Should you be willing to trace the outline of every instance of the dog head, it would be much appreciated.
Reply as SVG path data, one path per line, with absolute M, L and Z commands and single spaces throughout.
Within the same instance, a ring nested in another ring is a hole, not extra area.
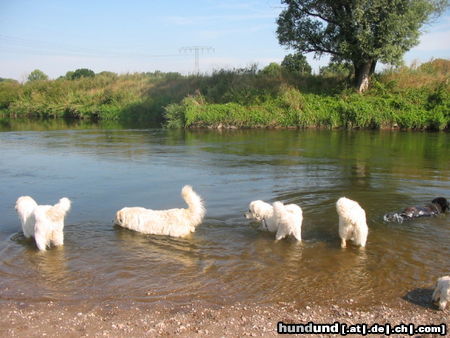
M 256 200 L 258 201 L 253 201 L 249 204 L 249 208 L 248 212 L 245 213 L 245 217 L 248 219 L 254 219 L 258 221 L 260 221 L 265 217 L 269 217 L 272 213 L 272 209 L 271 205 L 260 200 Z
M 445 212 L 450 209 L 449 204 L 449 203 L 447 199 L 443 197 L 439 197 L 432 200 L 432 203 L 438 207 L 440 212 Z

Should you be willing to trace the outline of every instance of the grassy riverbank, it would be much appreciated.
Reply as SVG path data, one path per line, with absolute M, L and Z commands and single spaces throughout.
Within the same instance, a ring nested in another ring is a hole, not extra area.
M 285 73 L 281 70 L 273 72 L 257 71 L 255 67 L 230 71 L 217 71 L 211 75 L 185 76 L 175 73 L 147 73 L 120 75 L 104 72 L 92 77 L 27 82 L 22 84 L 12 81 L 0 81 L 0 113 L 3 117 L 24 118 L 34 117 L 94 119 L 128 121 L 154 121 L 170 127 L 300 127 L 351 128 L 389 128 L 441 130 L 450 128 L 450 99 L 449 92 L 450 60 L 435 60 L 417 67 L 408 67 L 384 72 L 375 76 L 370 90 L 361 96 L 351 89 L 345 76 L 336 74 L 324 75 L 294 75 Z

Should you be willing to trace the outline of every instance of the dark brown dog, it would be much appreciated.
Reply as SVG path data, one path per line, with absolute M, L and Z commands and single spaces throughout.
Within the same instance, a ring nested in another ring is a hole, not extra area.
M 419 217 L 433 216 L 441 213 L 445 213 L 450 208 L 449 203 L 445 197 L 439 197 L 432 200 L 431 203 L 424 206 L 414 206 L 405 208 L 402 212 L 396 212 L 385 214 L 383 218 L 386 222 L 396 222 L 401 223 L 406 220 Z

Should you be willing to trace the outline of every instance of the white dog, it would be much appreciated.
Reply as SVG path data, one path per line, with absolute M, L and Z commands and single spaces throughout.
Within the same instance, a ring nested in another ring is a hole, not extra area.
M 301 231 L 302 223 L 303 219 L 302 210 L 298 205 L 292 204 L 286 206 L 281 202 L 278 201 L 273 203 L 273 217 L 278 227 L 276 234 L 276 240 L 279 240 L 289 235 L 293 235 L 298 241 L 301 241 Z
M 118 211 L 115 218 L 115 224 L 132 230 L 147 234 L 168 235 L 174 237 L 183 237 L 196 230 L 195 229 L 202 221 L 206 212 L 201 197 L 194 192 L 191 186 L 186 186 L 182 187 L 181 196 L 188 205 L 188 209 L 153 210 L 140 207 L 126 207 Z
M 281 239 L 290 234 L 294 235 L 297 240 L 301 242 L 301 229 L 303 217 L 302 210 L 299 206 L 294 204 L 284 205 L 280 202 L 276 202 L 272 205 L 269 204 L 260 200 L 250 202 L 249 206 L 249 210 L 244 216 L 248 219 L 254 219 L 261 222 L 261 228 L 270 232 L 276 232 L 276 240 Z
M 15 207 L 22 225 L 22 230 L 26 238 L 34 237 L 37 246 L 39 250 L 46 250 L 46 247 L 52 244 L 56 246 L 60 246 L 63 245 L 64 239 L 63 231 L 64 225 L 64 219 L 71 206 L 71 201 L 67 198 L 61 198 L 58 203 L 53 206 L 49 205 L 39 205 L 29 196 L 23 196 L 18 198 Z
M 346 240 L 353 240 L 356 246 L 357 245 L 365 248 L 368 234 L 368 227 L 366 221 L 366 215 L 364 209 L 356 202 L 342 196 L 336 203 L 336 209 L 339 216 L 339 233 L 341 240 L 341 247 L 346 248 Z
M 439 303 L 439 307 L 440 311 L 445 309 L 447 304 L 450 300 L 450 276 L 443 276 L 437 280 L 436 286 L 434 291 L 432 297 L 433 302 L 437 302 Z

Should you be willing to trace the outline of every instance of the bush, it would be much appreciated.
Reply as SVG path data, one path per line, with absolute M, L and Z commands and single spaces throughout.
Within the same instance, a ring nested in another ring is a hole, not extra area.
M 15 81 L 1 81 L 0 84 L 0 110 L 4 110 L 8 108 L 9 108 L 10 104 L 15 101 L 18 97 L 19 95 L 20 85 Z

